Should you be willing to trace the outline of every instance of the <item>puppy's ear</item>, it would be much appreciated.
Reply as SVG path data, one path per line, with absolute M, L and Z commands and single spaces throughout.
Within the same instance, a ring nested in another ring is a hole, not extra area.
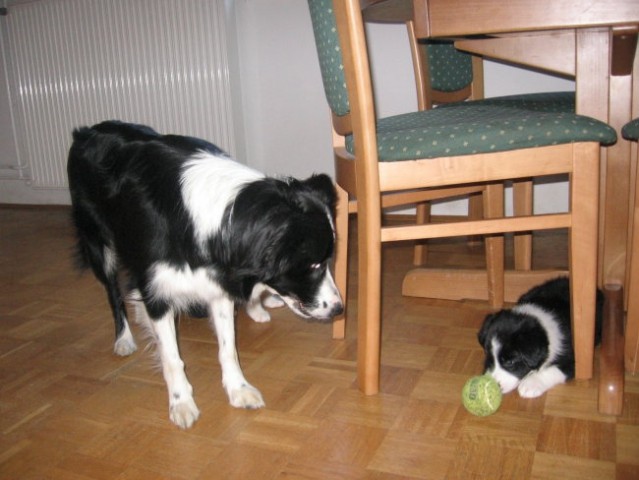
M 487 337 L 492 325 L 497 317 L 498 313 L 488 314 L 485 318 L 483 323 L 477 335 L 478 341 L 481 346 L 486 349 L 487 345 L 486 344 L 488 339 Z
M 317 174 L 310 177 L 302 183 L 313 193 L 313 194 L 329 207 L 332 213 L 334 211 L 337 198 L 334 184 L 331 178 L 325 174 Z

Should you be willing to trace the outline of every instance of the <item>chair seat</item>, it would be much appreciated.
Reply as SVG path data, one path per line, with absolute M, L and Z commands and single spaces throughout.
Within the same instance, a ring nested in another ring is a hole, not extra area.
M 628 123 L 623 127 L 622 132 L 623 137 L 629 140 L 639 140 L 639 118 L 633 120 Z
M 607 145 L 616 142 L 616 132 L 605 123 L 567 111 L 565 100 L 563 104 L 544 101 L 542 96 L 525 95 L 519 103 L 505 97 L 458 103 L 430 110 L 416 112 L 379 119 L 377 124 L 378 136 L 378 155 L 380 161 L 398 161 L 485 153 L 584 141 L 595 141 Z M 353 154 L 354 142 L 352 136 L 346 137 L 346 149 Z

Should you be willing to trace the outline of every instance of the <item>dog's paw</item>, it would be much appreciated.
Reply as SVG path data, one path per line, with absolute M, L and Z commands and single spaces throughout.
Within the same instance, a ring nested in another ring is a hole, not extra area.
M 237 408 L 254 409 L 264 408 L 265 403 L 260 392 L 254 387 L 248 384 L 244 384 L 238 388 L 232 389 L 229 390 L 229 401 L 232 406 Z
M 521 381 L 518 387 L 518 391 L 520 396 L 524 398 L 534 398 L 538 397 L 542 395 L 547 391 L 549 387 L 543 379 L 536 376 L 529 376 Z
M 186 429 L 191 427 L 199 417 L 200 413 L 198 408 L 192 398 L 187 398 L 189 399 L 172 402 L 169 407 L 169 413 L 170 419 L 174 424 L 183 429 Z
M 271 317 L 268 311 L 265 310 L 259 302 L 258 303 L 252 304 L 247 305 L 246 310 L 247 313 L 251 319 L 258 323 L 265 323 L 270 321 Z
M 270 294 L 265 297 L 262 302 L 265 307 L 270 308 L 279 308 L 284 306 L 285 302 L 278 295 Z
M 137 350 L 137 346 L 133 337 L 128 329 L 115 341 L 114 348 L 114 353 L 119 356 L 128 356 L 132 354 Z

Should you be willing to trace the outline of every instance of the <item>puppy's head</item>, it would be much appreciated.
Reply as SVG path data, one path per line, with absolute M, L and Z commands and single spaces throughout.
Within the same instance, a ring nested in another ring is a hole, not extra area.
M 489 374 L 498 382 L 503 393 L 507 393 L 515 389 L 523 378 L 541 366 L 548 356 L 548 339 L 545 331 L 535 317 L 527 314 L 507 309 L 487 316 L 478 334 L 478 339 L 485 352 L 485 373 Z
M 257 282 L 264 284 L 275 293 L 296 313 L 302 317 L 328 320 L 343 312 L 343 304 L 329 269 L 335 247 L 335 232 L 334 223 L 336 196 L 332 181 L 327 175 L 315 175 L 304 181 L 292 179 L 282 180 L 268 178 L 251 184 L 241 191 L 235 203 L 232 221 L 235 225 L 237 254 L 244 257 L 238 260 L 246 269 L 243 281 L 243 292 L 246 299 Z

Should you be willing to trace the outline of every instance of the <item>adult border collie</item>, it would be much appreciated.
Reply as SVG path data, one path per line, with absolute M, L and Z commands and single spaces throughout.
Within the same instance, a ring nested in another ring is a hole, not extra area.
M 538 397 L 554 386 L 573 378 L 575 373 L 574 356 L 572 337 L 569 288 L 569 280 L 563 276 L 546 282 L 533 288 L 521 296 L 514 308 L 501 310 L 486 317 L 477 337 L 485 352 L 485 372 L 491 375 L 499 384 L 503 393 L 507 393 L 517 388 L 520 395 L 529 398 Z M 595 342 L 600 343 L 603 303 L 603 293 L 598 290 Z
M 232 160 L 218 147 L 200 139 L 174 135 L 161 135 L 146 126 L 109 121 L 75 130 L 67 164 L 74 222 L 77 232 L 79 266 L 91 269 L 106 290 L 115 322 L 116 337 L 114 350 L 117 355 L 129 355 L 137 348 L 128 324 L 124 301 L 127 295 L 135 301 L 136 317 L 147 327 L 156 343 L 169 395 L 170 420 L 182 428 L 189 428 L 199 415 L 179 352 L 176 337 L 176 318 L 181 313 L 206 313 L 217 334 L 223 383 L 232 407 L 259 408 L 265 405 L 260 392 L 246 381 L 237 358 L 234 329 L 235 304 L 246 304 L 248 314 L 258 322 L 268 321 L 270 316 L 261 303 L 262 295 L 272 295 L 271 304 L 283 302 L 301 317 L 329 320 L 343 311 L 343 304 L 328 267 L 334 250 L 334 213 L 336 198 L 333 183 L 327 175 L 315 175 L 304 181 L 270 178 Z M 123 294 L 118 281 L 124 271 L 128 286 Z

